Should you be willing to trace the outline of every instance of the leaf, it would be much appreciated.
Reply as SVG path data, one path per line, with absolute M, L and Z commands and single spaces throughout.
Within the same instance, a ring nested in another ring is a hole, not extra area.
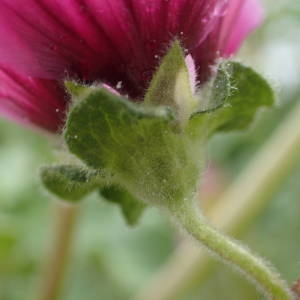
M 76 202 L 80 200 L 85 196 L 97 188 L 107 184 L 108 178 L 104 174 L 94 170 L 82 169 L 84 168 L 73 165 L 60 165 L 56 166 L 45 167 L 41 168 L 41 178 L 45 187 L 52 193 L 59 197 L 61 199 L 66 200 L 72 202 Z
M 246 128 L 253 120 L 258 109 L 263 106 L 271 106 L 274 102 L 274 94 L 269 84 L 258 74 L 250 68 L 236 62 L 225 62 L 220 65 L 214 82 L 209 102 L 210 110 L 201 111 L 193 115 L 190 120 L 186 131 L 193 136 L 199 138 L 199 136 L 205 136 L 206 138 L 219 131 L 228 131 Z
M 146 204 L 145 204 L 134 197 L 124 189 L 119 186 L 115 185 L 111 185 L 113 186 L 104 187 L 101 191 L 102 196 L 107 200 L 111 202 L 119 204 L 122 210 L 124 216 L 129 226 L 130 225 L 135 225 L 138 221 L 141 216 L 141 215 L 146 207 Z
M 178 41 L 175 41 L 173 45 L 167 54 L 163 59 L 159 68 L 152 80 L 145 98 L 146 105 L 150 104 L 154 106 L 163 105 L 169 106 L 177 112 L 179 120 L 183 123 L 189 118 L 190 114 L 197 109 L 199 102 L 193 95 L 192 90 L 190 76 L 183 51 Z
M 191 149 L 188 142 L 186 144 L 186 137 L 174 131 L 174 117 L 170 109 L 163 107 L 151 108 L 133 103 L 104 89 L 93 89 L 85 99 L 75 105 L 69 115 L 66 128 L 65 139 L 70 151 L 94 169 L 103 169 L 115 175 L 116 183 L 123 187 L 135 197 L 145 202 L 170 204 L 175 199 L 182 199 L 185 195 L 197 181 L 200 162 L 199 152 L 196 156 L 197 160 L 196 164 L 191 157 L 196 153 L 190 154 Z

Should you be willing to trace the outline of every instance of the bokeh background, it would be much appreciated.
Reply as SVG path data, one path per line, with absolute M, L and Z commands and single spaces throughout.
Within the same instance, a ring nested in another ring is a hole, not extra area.
M 66 300 L 98 299 L 117 300 L 133 299 L 136 292 L 146 285 L 170 257 L 182 239 L 169 220 L 155 209 L 147 209 L 138 226 L 132 228 L 127 226 L 121 215 L 119 207 L 101 200 L 98 195 L 92 194 L 82 203 L 77 222 L 65 280 L 63 285 L 61 299 Z M 47 138 L 0 119 L 0 300 L 28 300 L 37 299 L 47 258 L 52 244 L 55 225 L 55 204 L 41 186 L 38 176 L 39 166 L 55 161 L 54 145 Z M 266 22 L 247 42 L 241 51 L 238 59 L 253 66 L 269 79 L 279 96 L 276 106 L 260 114 L 254 125 L 245 132 L 220 135 L 213 139 L 207 151 L 209 171 L 206 187 L 202 193 L 202 201 L 209 205 L 239 174 L 297 101 L 300 101 L 300 44 L 299 39 L 300 17 L 300 2 L 293 0 L 268 0 L 263 2 L 266 8 Z M 300 150 L 299 161 L 267 206 L 244 233 L 242 239 L 251 248 L 273 262 L 290 283 L 300 275 Z M 220 263 L 215 263 L 201 283 L 196 280 L 183 292 L 177 295 L 177 300 L 190 300 L 197 299 L 216 300 L 261 299 L 255 289 L 242 278 Z

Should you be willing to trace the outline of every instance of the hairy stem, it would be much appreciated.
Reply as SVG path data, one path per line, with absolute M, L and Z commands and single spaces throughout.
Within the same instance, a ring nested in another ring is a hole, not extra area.
M 217 203 L 207 213 L 209 220 L 218 227 L 236 236 L 241 236 L 246 228 L 250 225 L 252 220 L 263 210 L 281 186 L 283 181 L 291 172 L 299 159 L 300 137 L 300 101 L 291 111 L 263 147 L 250 162 L 248 166 L 234 183 L 228 189 Z M 154 299 L 159 300 L 174 299 L 181 295 L 194 284 L 199 285 L 211 264 L 205 252 L 197 247 L 192 243 L 188 241 L 179 247 L 169 259 L 167 263 L 141 291 L 135 297 L 136 300 L 147 300 Z
M 247 249 L 234 240 L 217 230 L 206 221 L 197 211 L 197 207 L 188 207 L 186 208 L 182 208 L 176 213 L 176 217 L 185 230 L 221 260 L 238 270 L 249 278 L 269 299 L 276 300 L 289 300 L 293 299 L 291 292 L 286 284 L 274 270 L 259 257 L 253 254 Z
M 47 268 L 44 276 L 42 284 L 41 293 L 39 297 L 40 300 L 54 300 L 59 299 L 60 292 L 61 288 L 65 269 L 69 253 L 72 240 L 72 236 L 74 231 L 74 227 L 76 220 L 78 208 L 74 205 L 68 205 L 61 202 L 55 203 L 56 207 L 56 215 L 57 221 L 55 231 L 55 235 L 51 251 L 49 255 Z

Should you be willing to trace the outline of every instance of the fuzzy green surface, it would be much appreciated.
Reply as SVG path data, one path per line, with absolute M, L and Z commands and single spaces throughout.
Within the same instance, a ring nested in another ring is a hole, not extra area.
M 41 168 L 40 174 L 42 181 L 44 185 L 49 191 L 57 196 L 61 199 L 66 200 L 72 202 L 76 202 L 80 200 L 95 189 L 105 185 L 107 181 L 107 176 L 100 172 L 92 170 L 85 169 L 81 167 L 73 165 L 59 165 L 57 166 L 53 166 L 45 167 Z
M 108 186 L 101 189 L 101 194 L 106 200 L 110 202 L 119 204 L 121 207 L 122 212 L 129 226 L 130 225 L 134 225 L 137 223 L 146 207 L 146 205 L 134 197 L 124 189 L 123 190 L 120 186 L 114 185 L 110 186 Z
M 236 62 L 229 61 L 222 63 L 219 67 L 218 72 L 212 86 L 208 101 L 205 105 L 207 110 L 196 112 L 190 119 L 187 129 L 189 133 L 197 138 L 205 133 L 208 137 L 219 131 L 229 131 L 233 130 L 244 129 L 251 124 L 254 119 L 258 109 L 263 106 L 271 106 L 274 102 L 274 92 L 266 80 L 260 75 L 250 68 Z
M 153 106 L 166 105 L 173 109 L 176 113 L 179 120 L 183 124 L 188 120 L 191 113 L 197 109 L 199 103 L 197 98 L 192 92 L 192 83 L 187 65 L 185 59 L 185 54 L 179 42 L 175 41 L 173 45 L 167 54 L 163 59 L 160 66 L 152 80 L 144 100 L 146 105 Z
M 201 157 L 199 152 L 195 163 L 195 151 L 189 141 L 189 137 L 177 131 L 174 116 L 167 107 L 149 108 L 129 102 L 128 100 L 112 94 L 102 88 L 92 91 L 86 98 L 75 106 L 69 116 L 65 137 L 69 150 L 89 166 L 95 169 L 105 169 L 113 174 L 116 183 L 126 188 L 131 194 L 145 202 L 167 206 L 173 201 L 182 200 L 196 185 Z

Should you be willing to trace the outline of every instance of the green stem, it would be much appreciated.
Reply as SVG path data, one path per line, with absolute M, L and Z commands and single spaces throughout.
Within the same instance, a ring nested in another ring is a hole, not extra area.
M 69 205 L 62 202 L 56 202 L 55 204 L 56 214 L 55 235 L 52 248 L 48 259 L 48 263 L 46 271 L 43 278 L 42 287 L 38 299 L 43 300 L 55 300 L 60 298 L 60 294 L 65 271 L 68 258 L 71 246 L 78 211 L 78 207 L 74 205 Z
M 292 294 L 288 287 L 278 274 L 264 262 L 264 260 L 256 256 L 236 241 L 225 235 L 213 227 L 206 221 L 204 217 L 199 214 L 196 207 L 181 207 L 180 210 L 176 210 L 175 214 L 177 219 L 186 231 L 192 235 L 192 236 L 220 259 L 226 263 L 233 266 L 255 283 L 260 290 L 270 299 L 275 300 L 289 300 L 293 299 Z

